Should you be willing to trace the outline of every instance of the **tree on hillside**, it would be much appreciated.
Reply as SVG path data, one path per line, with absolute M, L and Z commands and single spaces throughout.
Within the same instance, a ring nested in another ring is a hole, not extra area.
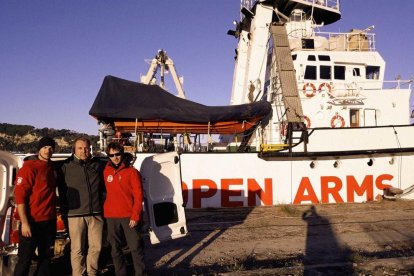
M 3 137 L 0 136 L 0 150 L 12 152 L 31 153 L 35 153 L 37 150 L 37 146 L 38 140 L 36 140 L 24 143 L 20 142 L 22 137 L 28 134 L 36 135 L 39 139 L 45 136 L 51 137 L 56 140 L 60 140 L 62 139 L 69 145 L 65 146 L 61 145 L 57 145 L 56 152 L 63 153 L 70 153 L 72 144 L 75 139 L 81 136 L 85 137 L 91 140 L 92 146 L 96 146 L 99 139 L 99 137 L 95 135 L 89 135 L 81 133 L 76 132 L 71 130 L 63 129 L 44 128 L 38 129 L 28 125 L 15 125 L 4 123 L 0 123 L 0 134 L 2 133 L 6 135 Z
M 5 123 L 0 123 L 0 133 L 3 133 L 9 136 L 23 136 L 27 134 L 33 130 L 34 128 L 33 126 L 25 125 L 16 125 Z

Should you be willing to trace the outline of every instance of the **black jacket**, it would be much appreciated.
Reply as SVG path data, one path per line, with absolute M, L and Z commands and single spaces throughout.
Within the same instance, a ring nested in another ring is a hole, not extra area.
M 104 200 L 105 187 L 103 177 L 103 172 L 106 162 L 94 157 L 87 161 L 80 160 L 73 155 L 62 163 L 59 175 L 59 195 L 62 213 L 67 215 L 69 217 L 82 216 L 97 215 L 102 213 L 102 208 Z

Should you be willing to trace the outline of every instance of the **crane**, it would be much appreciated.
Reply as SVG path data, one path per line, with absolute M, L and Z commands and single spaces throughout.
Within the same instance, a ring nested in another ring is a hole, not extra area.
M 156 84 L 155 77 L 157 73 L 158 69 L 160 69 L 160 81 L 159 86 L 165 90 L 165 73 L 169 71 L 170 72 L 177 90 L 178 92 L 177 97 L 185 99 L 185 94 L 183 88 L 183 78 L 178 76 L 172 59 L 168 57 L 167 53 L 162 49 L 160 49 L 155 57 L 151 61 L 150 66 L 148 70 L 146 75 L 141 76 L 141 83 L 146 84 Z

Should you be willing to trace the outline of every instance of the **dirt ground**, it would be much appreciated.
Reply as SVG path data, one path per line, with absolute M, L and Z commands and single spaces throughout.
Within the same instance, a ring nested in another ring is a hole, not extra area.
M 146 238 L 145 252 L 148 275 L 224 275 L 229 276 L 262 275 L 414 275 L 414 201 L 385 201 L 357 204 L 291 205 L 268 207 L 186 210 L 189 233 L 187 237 L 151 246 Z M 52 275 L 71 275 L 69 252 L 53 260 Z M 108 248 L 106 246 L 101 255 L 101 276 L 110 276 L 114 275 Z M 128 266 L 132 274 L 132 265 Z
M 357 204 L 289 205 L 269 207 L 193 210 L 187 211 L 187 221 L 190 234 L 186 237 L 146 248 L 146 260 L 149 275 L 414 275 L 414 201 L 397 200 Z

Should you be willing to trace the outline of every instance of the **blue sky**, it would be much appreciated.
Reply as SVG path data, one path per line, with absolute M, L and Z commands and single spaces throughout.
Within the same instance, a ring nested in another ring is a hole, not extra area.
M 184 75 L 184 89 L 188 99 L 208 105 L 227 105 L 230 101 L 234 61 L 234 51 L 237 41 L 233 37 L 226 35 L 227 30 L 233 28 L 232 21 L 239 18 L 240 0 L 165 0 L 153 1 L 137 0 L 111 1 L 107 0 L 35 1 L 17 1 L 0 0 L 0 122 L 32 125 L 36 127 L 63 128 L 97 135 L 97 123 L 88 113 L 105 76 L 110 75 L 136 81 L 149 70 L 145 59 L 151 59 L 160 48 L 165 49 L 174 62 L 179 75 Z M 400 0 L 341 0 L 342 20 L 327 27 L 321 31 L 348 31 L 353 28 L 360 29 L 375 25 L 377 48 L 387 63 L 386 79 L 394 79 L 399 73 L 404 80 L 414 76 L 414 26 L 411 13 L 414 8 L 414 1 Z M 170 81 L 166 88 L 175 89 Z

